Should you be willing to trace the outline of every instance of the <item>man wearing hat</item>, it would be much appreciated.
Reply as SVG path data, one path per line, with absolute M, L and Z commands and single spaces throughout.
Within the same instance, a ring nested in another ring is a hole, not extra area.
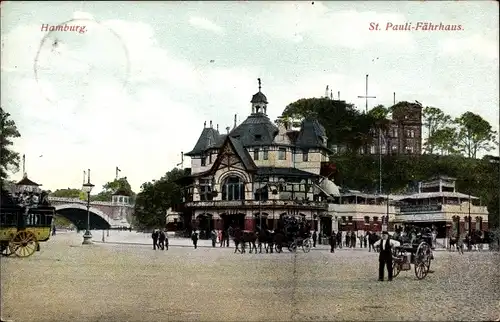
M 392 281 L 393 274 L 392 251 L 393 247 L 397 247 L 401 245 L 398 241 L 390 239 L 387 231 L 382 231 L 382 239 L 375 242 L 374 247 L 379 246 L 380 251 L 379 256 L 379 281 L 384 281 L 384 272 L 385 266 L 387 266 L 388 274 L 388 281 Z

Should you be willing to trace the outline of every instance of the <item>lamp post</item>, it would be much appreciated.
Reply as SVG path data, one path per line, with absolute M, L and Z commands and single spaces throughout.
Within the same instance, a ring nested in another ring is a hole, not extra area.
M 83 183 L 82 190 L 83 192 L 87 193 L 87 227 L 85 232 L 83 236 L 83 240 L 82 244 L 85 245 L 92 244 L 92 236 L 90 230 L 90 194 L 94 186 L 94 185 L 90 183 L 90 169 L 88 169 L 88 173 L 87 182 Z

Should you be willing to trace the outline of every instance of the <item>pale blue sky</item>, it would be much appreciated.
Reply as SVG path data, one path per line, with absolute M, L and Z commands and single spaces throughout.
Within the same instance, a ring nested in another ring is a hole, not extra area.
M 263 90 L 270 102 L 268 112 L 273 119 L 282 112 L 287 104 L 303 97 L 320 97 L 327 84 L 344 99 L 364 109 L 364 101 L 356 97 L 365 93 L 365 74 L 370 74 L 370 94 L 378 96 L 369 105 L 391 104 L 394 91 L 398 100 L 420 101 L 423 105 L 439 107 L 454 116 L 470 110 L 481 115 L 498 129 L 499 100 L 498 7 L 497 2 L 378 2 L 157 2 L 45 2 L 3 2 L 1 13 L 2 53 L 1 104 L 14 118 L 23 137 L 16 142 L 16 150 L 26 154 L 27 172 L 32 179 L 51 189 L 81 186 L 83 169 L 90 168 L 93 174 L 92 182 L 98 187 L 114 178 L 115 166 L 119 166 L 136 191 L 143 182 L 158 178 L 180 161 L 180 151 L 188 152 L 194 145 L 206 121 L 213 120 L 223 130 L 232 123 L 236 113 L 240 123 L 250 112 L 250 98 L 257 90 L 257 77 L 262 78 Z M 370 22 L 378 22 L 383 29 L 386 23 L 424 22 L 463 25 L 463 31 L 368 31 Z M 86 28 L 87 32 L 55 32 L 49 35 L 41 50 L 38 66 L 40 87 L 35 81 L 33 66 L 41 40 L 47 33 L 41 31 L 42 24 L 55 25 L 75 18 L 90 18 L 72 23 Z M 18 180 L 23 175 L 19 172 L 11 177 Z M 57 38 L 57 49 L 51 46 Z

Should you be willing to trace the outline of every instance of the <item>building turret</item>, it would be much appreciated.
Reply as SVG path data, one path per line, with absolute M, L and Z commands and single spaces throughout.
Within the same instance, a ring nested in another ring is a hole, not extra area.
M 251 100 L 252 106 L 252 114 L 262 114 L 267 115 L 267 105 L 268 103 L 267 98 L 261 91 L 261 80 L 262 79 L 258 78 L 258 85 L 259 91 L 255 94 L 253 96 Z

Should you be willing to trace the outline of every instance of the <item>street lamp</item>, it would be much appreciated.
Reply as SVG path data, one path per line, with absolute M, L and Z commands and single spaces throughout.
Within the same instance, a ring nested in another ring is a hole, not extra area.
M 87 183 L 83 183 L 82 190 L 83 192 L 87 193 L 87 227 L 85 232 L 83 236 L 83 244 L 85 245 L 92 244 L 92 236 L 90 230 L 90 194 L 94 186 L 94 185 L 90 183 L 90 169 L 88 169 L 88 172 Z

